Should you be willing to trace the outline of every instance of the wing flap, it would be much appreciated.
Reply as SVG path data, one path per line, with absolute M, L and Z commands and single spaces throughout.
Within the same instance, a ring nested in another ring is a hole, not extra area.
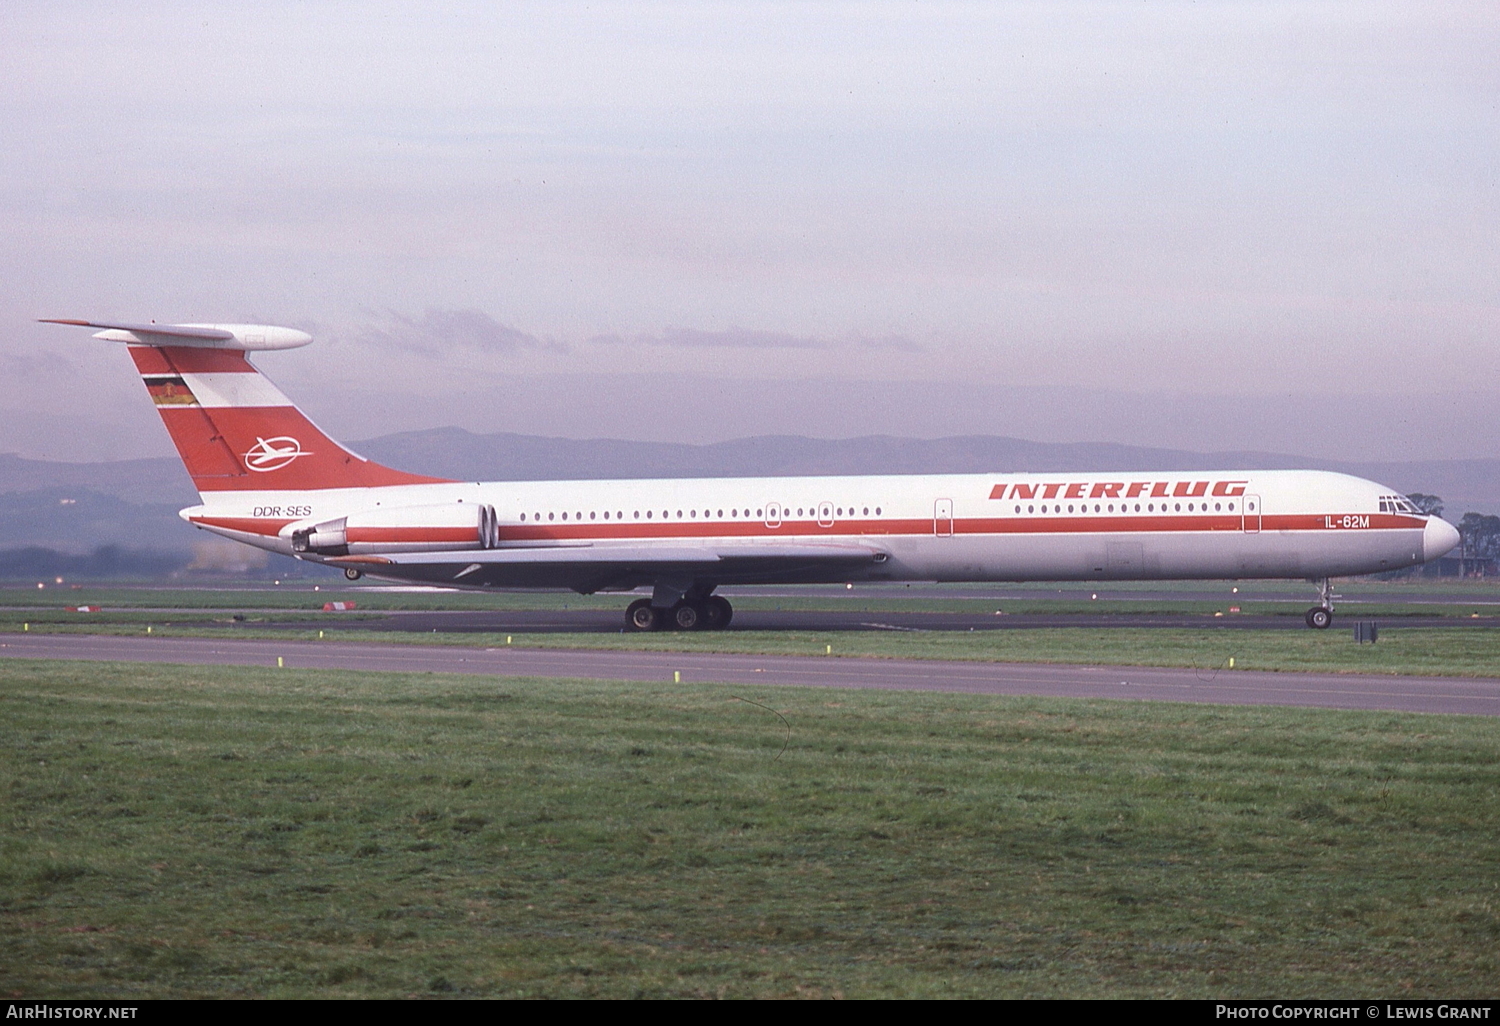
M 848 545 L 730 545 L 720 546 L 628 546 L 610 545 L 532 546 L 494 549 L 381 554 L 330 558 L 328 562 L 341 566 L 433 566 L 450 564 L 511 565 L 619 565 L 664 564 L 709 566 L 729 562 L 782 561 L 790 560 L 850 563 L 874 562 L 879 554 L 872 548 Z

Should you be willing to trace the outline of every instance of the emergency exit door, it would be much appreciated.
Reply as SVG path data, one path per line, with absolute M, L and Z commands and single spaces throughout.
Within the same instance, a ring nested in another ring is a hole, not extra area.
M 1243 495 L 1242 500 L 1243 506 L 1242 510 L 1243 524 L 1244 533 L 1259 533 L 1262 525 L 1262 514 L 1260 497 L 1253 495 Z
M 935 503 L 934 520 L 934 535 L 941 537 L 950 537 L 954 534 L 953 511 L 953 503 L 951 499 L 937 499 Z

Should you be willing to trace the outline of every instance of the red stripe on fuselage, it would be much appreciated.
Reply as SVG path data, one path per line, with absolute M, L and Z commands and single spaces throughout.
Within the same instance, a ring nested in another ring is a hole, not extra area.
M 284 526 L 295 521 L 288 519 L 196 516 L 190 518 L 190 522 L 207 527 L 215 527 L 244 533 L 275 537 Z
M 717 538 L 827 538 L 935 537 L 932 520 L 924 518 L 841 522 L 825 528 L 813 522 L 784 522 L 776 529 L 759 522 L 696 522 L 552 524 L 502 524 L 500 529 L 503 542 L 543 542 L 597 540 L 663 540 Z M 967 536 L 1000 536 L 1056 534 L 1242 533 L 1240 517 L 1206 516 L 1011 518 L 977 518 L 954 521 L 955 534 Z M 1345 514 L 1301 514 L 1262 517 L 1261 534 L 1278 531 L 1312 532 L 1341 531 L 1345 533 L 1384 530 L 1422 530 L 1426 523 L 1420 519 L 1390 514 L 1358 514 L 1370 521 L 1367 528 L 1328 527 L 1329 520 L 1341 521 Z M 476 540 L 473 528 L 382 527 L 349 529 L 348 541 L 364 543 L 430 541 L 470 542 Z M 195 523 L 272 536 L 292 520 L 224 517 L 193 517 Z
M 585 524 L 505 524 L 500 527 L 503 541 L 530 541 L 654 539 L 724 537 L 738 538 L 813 537 L 881 537 L 885 536 L 936 537 L 931 518 L 839 522 L 827 528 L 808 521 L 784 521 L 776 529 L 755 521 L 673 522 L 613 524 L 592 522 Z M 971 518 L 953 520 L 954 535 L 983 535 L 1189 533 L 1245 533 L 1239 515 L 1206 515 Z M 1422 529 L 1426 522 L 1414 518 L 1388 514 L 1358 514 L 1370 524 L 1360 528 L 1336 526 L 1346 514 L 1261 516 L 1260 532 L 1293 531 Z

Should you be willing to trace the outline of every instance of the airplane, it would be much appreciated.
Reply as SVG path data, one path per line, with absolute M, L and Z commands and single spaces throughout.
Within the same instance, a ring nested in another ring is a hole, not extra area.
M 341 568 L 350 581 L 365 577 L 465 589 L 566 588 L 583 594 L 651 589 L 624 611 L 628 630 L 722 629 L 734 615 L 719 586 L 859 582 L 988 582 L 1270 578 L 1305 579 L 1319 586 L 1319 601 L 1305 613 L 1308 626 L 1324 630 L 1333 622 L 1332 578 L 1398 569 L 1437 559 L 1459 543 L 1457 529 L 1390 488 L 1349 475 L 1309 470 L 1035 474 L 1002 471 L 984 474 L 517 482 L 459 481 L 398 471 L 368 460 L 326 435 L 249 361 L 249 353 L 303 347 L 313 337 L 293 328 L 238 324 L 136 324 L 46 318 L 51 323 L 101 329 L 93 337 L 125 344 L 202 500 L 179 514 L 195 526 L 263 549 Z

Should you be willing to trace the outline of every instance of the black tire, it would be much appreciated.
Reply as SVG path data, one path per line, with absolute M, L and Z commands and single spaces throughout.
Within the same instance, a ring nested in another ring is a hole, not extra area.
M 639 631 L 651 631 L 660 629 L 663 619 L 661 611 L 653 608 L 649 599 L 642 598 L 633 602 L 627 607 L 626 616 L 626 625 L 628 630 Z
M 1328 628 L 1332 622 L 1332 612 L 1324 607 L 1314 607 L 1306 613 L 1305 621 L 1310 628 L 1322 630 Z
M 351 567 L 343 570 L 344 577 L 351 581 L 356 581 L 360 579 L 364 576 L 362 571 Z
M 707 598 L 704 603 L 704 611 L 706 615 L 706 628 L 718 630 L 726 628 L 732 619 L 733 615 L 732 605 L 723 597 L 715 595 Z
M 691 602 L 681 602 L 671 609 L 668 619 L 671 626 L 678 630 L 695 630 L 705 625 L 705 617 L 701 606 Z

